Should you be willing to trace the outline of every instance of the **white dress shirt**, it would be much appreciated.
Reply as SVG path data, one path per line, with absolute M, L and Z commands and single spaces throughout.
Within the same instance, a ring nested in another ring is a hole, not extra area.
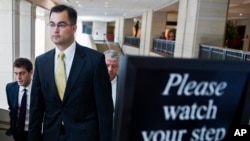
M 65 55 L 64 59 L 65 67 L 66 76 L 66 80 L 68 80 L 69 75 L 73 60 L 75 52 L 76 47 L 76 43 L 74 41 L 67 49 L 63 51 Z M 53 73 L 56 73 L 57 65 L 58 65 L 59 55 L 61 51 L 57 48 L 55 48 L 55 55 L 54 59 L 55 57 L 54 63 L 55 61 L 54 66 L 55 69 L 54 70 L 55 72 Z
M 112 87 L 112 94 L 113 104 L 115 108 L 116 97 L 117 85 L 117 76 L 111 81 Z

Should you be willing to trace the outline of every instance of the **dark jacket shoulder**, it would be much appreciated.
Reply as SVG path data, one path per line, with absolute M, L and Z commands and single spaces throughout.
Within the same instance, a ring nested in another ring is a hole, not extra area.
M 14 86 L 18 86 L 18 84 L 15 80 L 15 82 L 11 82 L 6 84 L 6 90 L 7 90 L 12 87 Z

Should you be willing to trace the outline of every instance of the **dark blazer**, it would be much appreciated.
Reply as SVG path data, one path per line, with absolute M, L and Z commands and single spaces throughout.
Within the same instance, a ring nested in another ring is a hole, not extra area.
M 15 126 L 17 122 L 18 106 L 18 100 L 19 86 L 17 82 L 11 82 L 6 85 L 6 90 L 7 98 L 9 109 L 10 113 L 9 111 L 10 121 L 10 128 L 7 130 L 6 135 L 10 136 L 13 135 L 13 131 L 15 130 L 16 126 Z
M 76 43 L 76 49 L 71 69 L 67 82 L 63 101 L 61 101 L 56 88 L 54 72 L 54 63 L 55 49 L 53 49 L 44 54 L 37 57 L 35 63 L 35 68 L 32 87 L 31 96 L 29 134 L 29 141 L 57 141 L 60 132 L 60 128 L 63 120 L 66 134 L 66 141 L 111 141 L 113 110 L 111 85 L 105 62 L 104 55 L 96 51 L 80 45 Z M 41 135 L 42 123 L 43 121 L 43 135 Z

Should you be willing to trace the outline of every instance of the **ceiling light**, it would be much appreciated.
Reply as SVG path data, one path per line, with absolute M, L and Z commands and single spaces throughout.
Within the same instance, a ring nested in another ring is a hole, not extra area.
M 241 13 L 238 15 L 243 16 L 243 14 Z
M 109 4 L 106 0 L 105 5 L 105 7 L 108 7 L 108 3 Z

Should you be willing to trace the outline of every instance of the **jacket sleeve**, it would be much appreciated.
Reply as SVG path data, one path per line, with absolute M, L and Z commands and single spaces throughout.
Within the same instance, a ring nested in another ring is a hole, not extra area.
M 39 70 L 38 59 L 36 59 L 35 64 L 35 69 L 33 77 L 32 88 L 31 93 L 30 108 L 30 112 L 29 131 L 29 136 L 28 134 L 29 141 L 42 141 L 42 125 L 44 113 L 45 108 L 44 99 L 42 95 L 40 78 L 39 74 Z M 40 66 L 41 68 L 41 65 Z
M 100 137 L 100 141 L 111 141 L 112 128 L 113 116 L 113 104 L 112 97 L 111 82 L 110 82 L 104 57 L 104 55 L 102 55 L 99 60 L 98 65 L 95 71 L 94 82 L 95 95 L 97 107 L 98 117 L 99 125 Z
M 8 130 L 7 130 L 5 134 L 8 136 L 11 136 L 13 134 L 14 122 L 13 115 L 14 111 L 12 110 L 14 110 L 12 106 L 10 98 L 10 95 L 9 88 L 10 90 L 9 85 L 8 83 L 6 86 L 6 93 L 8 105 L 9 113 L 10 122 L 10 126 Z

